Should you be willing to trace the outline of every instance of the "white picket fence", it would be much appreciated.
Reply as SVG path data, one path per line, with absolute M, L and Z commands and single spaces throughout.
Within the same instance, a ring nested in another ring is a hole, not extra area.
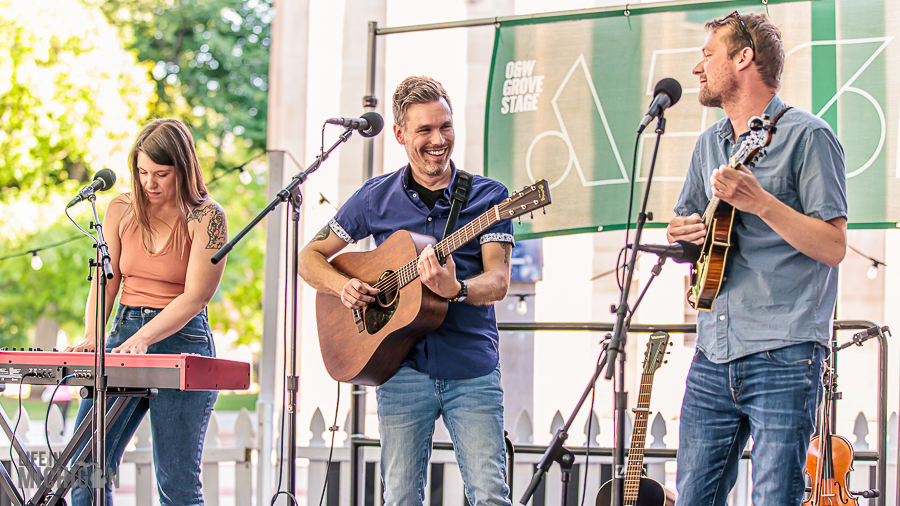
M 205 500 L 208 505 L 233 504 L 241 506 L 257 504 L 253 492 L 256 416 L 242 409 L 237 418 L 233 430 L 224 431 L 215 412 L 211 419 L 204 448 L 202 476 Z M 308 459 L 308 464 L 296 468 L 298 487 L 306 485 L 297 495 L 305 495 L 308 506 L 318 505 L 325 481 L 330 442 L 322 437 L 328 431 L 322 412 L 317 409 L 307 427 L 314 436 L 308 445 L 297 447 L 297 458 Z M 425 506 L 463 506 L 465 502 L 462 479 L 452 451 L 435 450 L 430 468 Z M 157 505 L 155 480 L 152 464 L 149 422 L 146 418 L 136 434 L 133 448 L 126 452 L 122 466 L 135 466 L 134 496 L 136 506 Z M 584 490 L 590 503 L 600 486 L 611 474 L 611 458 L 591 455 L 586 466 L 584 456 L 578 456 L 569 486 L 571 497 L 576 497 L 578 505 Z M 349 419 L 341 429 L 344 446 L 335 449 L 324 505 L 349 506 Z M 516 453 L 514 470 L 513 501 L 516 505 L 531 479 L 540 454 Z M 367 465 L 366 492 L 369 505 L 382 506 L 378 447 L 367 447 L 364 452 Z M 887 504 L 894 504 L 896 495 L 897 433 L 897 413 L 891 415 L 888 425 L 888 477 Z M 30 451 L 46 451 L 43 421 L 33 422 L 24 411 L 16 432 Z M 562 489 L 559 467 L 554 464 L 531 503 L 537 506 L 560 504 Z M 851 441 L 858 452 L 876 448 L 874 431 L 863 413 L 859 413 Z M 667 426 L 666 417 L 658 413 L 653 416 L 648 435 L 648 448 L 668 448 L 665 435 L 678 433 L 676 429 Z M 649 476 L 674 489 L 674 464 L 671 460 L 646 458 Z M 750 502 L 749 462 L 742 461 L 737 484 L 729 500 L 732 506 L 748 506 Z M 531 445 L 535 432 L 529 414 L 523 411 L 516 419 L 514 433 L 510 435 L 514 445 Z M 67 443 L 62 436 L 63 420 L 56 406 L 52 405 L 47 430 L 53 451 L 60 452 Z M 851 490 L 871 489 L 870 481 L 875 463 L 857 462 L 851 475 Z M 599 419 L 592 413 L 591 432 L 578 440 L 590 439 L 592 448 L 598 448 Z M 0 462 L 9 466 L 9 442 L 0 435 Z M 554 434 L 564 423 L 561 413 L 557 412 L 546 434 Z M 435 436 L 435 441 L 448 441 L 447 432 L 439 423 Z M 874 500 L 861 500 L 860 504 L 875 504 Z M 281 498 L 275 504 L 288 504 L 287 499 Z M 272 462 L 264 454 L 259 462 Z M 223 473 L 233 465 L 233 475 Z M 7 504 L 5 497 L 0 497 L 0 505 Z M 10 417 L 15 424 L 17 413 Z M 20 463 L 17 454 L 12 462 Z M 220 481 L 220 474 L 225 476 L 224 483 Z
M 424 506 L 465 506 L 465 502 L 462 479 L 453 452 L 435 450 L 432 457 Z M 314 436 L 308 447 L 297 447 L 298 457 L 310 460 L 307 468 L 299 467 L 298 473 L 306 473 L 309 506 L 318 505 L 326 474 L 328 451 L 327 442 L 320 435 L 326 433 L 326 424 L 321 412 L 317 409 L 308 427 Z M 599 487 L 611 476 L 612 458 L 590 455 L 585 466 L 585 456 L 577 456 L 569 485 L 569 505 L 580 504 L 583 491 L 587 494 L 586 502 L 592 505 Z M 334 449 L 324 505 L 349 506 L 349 435 L 344 432 L 345 447 Z M 886 498 L 886 504 L 895 504 L 897 489 L 896 479 L 898 418 L 896 412 L 890 416 L 887 429 L 887 490 L 882 492 Z M 514 459 L 512 494 L 513 504 L 518 504 L 532 478 L 535 467 L 543 455 L 537 454 L 516 453 Z M 367 447 L 364 452 L 368 469 L 365 489 L 367 505 L 382 506 L 378 447 Z M 543 480 L 543 488 L 539 489 L 530 502 L 534 505 L 561 505 L 562 485 L 560 467 L 555 463 Z M 857 414 L 853 435 L 848 438 L 856 451 L 876 450 L 874 423 L 870 424 L 864 413 Z M 738 479 L 727 503 L 733 506 L 749 506 L 751 502 L 750 462 L 742 459 L 739 469 Z M 646 458 L 649 476 L 675 491 L 675 460 Z M 656 413 L 648 430 L 647 447 L 655 449 L 675 448 L 667 445 L 664 438 L 668 434 L 677 434 L 677 430 L 669 429 L 664 414 Z M 850 480 L 850 490 L 866 490 L 874 487 L 875 463 L 856 461 Z M 514 445 L 531 445 L 535 432 L 529 414 L 523 410 L 516 419 L 515 432 L 510 437 Z M 591 440 L 591 449 L 598 449 L 599 421 L 596 413 L 592 413 L 591 430 L 587 435 L 587 423 L 583 429 L 584 440 Z M 562 414 L 557 412 L 546 434 L 550 436 L 565 425 Z M 450 441 L 440 422 L 435 434 L 435 441 Z M 876 499 L 860 499 L 858 504 L 874 506 Z M 631 421 L 629 417 L 626 441 L 630 441 Z M 678 437 L 668 437 L 676 442 Z M 349 427 L 348 419 L 343 428 Z
M 204 445 L 201 480 L 203 484 L 205 503 L 209 506 L 219 506 L 222 501 L 222 488 L 220 481 L 220 464 L 233 465 L 234 471 L 233 479 L 227 479 L 228 490 L 233 493 L 233 498 L 229 497 L 227 503 L 238 505 L 251 505 L 253 488 L 253 458 L 256 451 L 254 439 L 255 418 L 245 408 L 238 413 L 233 430 L 224 431 L 220 426 L 219 416 L 213 411 L 209 424 Z M 158 504 L 151 443 L 149 417 L 145 417 L 135 434 L 134 449 L 127 450 L 124 456 L 122 466 L 134 465 L 135 469 L 134 497 L 136 506 L 147 506 Z M 51 405 L 45 436 L 43 419 L 36 423 L 23 410 L 16 432 L 27 450 L 41 456 L 47 457 L 47 436 L 53 452 L 59 453 L 69 441 L 63 437 L 64 420 L 57 405 Z M 9 467 L 10 457 L 10 444 L 4 433 L 0 438 L 0 463 Z M 20 457 L 13 451 L 13 463 L 21 465 Z M 15 425 L 19 412 L 10 415 L 11 422 Z M 0 506 L 9 504 L 7 498 L 0 496 Z M 26 498 L 30 497 L 35 488 L 26 488 Z M 222 445 L 222 439 L 228 439 L 228 445 Z M 14 470 L 12 476 L 16 479 Z

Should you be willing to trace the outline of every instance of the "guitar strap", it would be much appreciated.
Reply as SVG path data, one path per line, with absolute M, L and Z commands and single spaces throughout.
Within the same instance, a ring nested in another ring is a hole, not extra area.
M 460 212 L 468 203 L 471 191 L 473 178 L 471 174 L 457 168 L 457 174 L 451 187 L 451 209 L 448 218 L 443 236 L 445 238 L 456 230 L 456 226 L 458 218 Z
M 789 110 L 793 108 L 792 106 L 787 106 L 779 112 L 773 120 L 770 126 L 771 132 L 774 134 L 776 130 L 775 127 L 776 124 L 783 115 Z

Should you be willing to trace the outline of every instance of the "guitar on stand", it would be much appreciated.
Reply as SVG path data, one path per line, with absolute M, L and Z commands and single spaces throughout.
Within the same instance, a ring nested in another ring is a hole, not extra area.
M 675 494 L 657 481 L 643 476 L 643 461 L 653 377 L 657 369 L 664 363 L 663 359 L 669 342 L 669 335 L 664 332 L 657 332 L 651 335 L 645 352 L 639 397 L 637 405 L 634 409 L 635 418 L 623 487 L 624 506 L 673 506 L 675 502 Z M 612 479 L 602 485 L 596 498 L 595 506 L 610 506 L 612 502 L 612 491 L 617 479 Z
M 714 196 L 710 200 L 702 216 L 707 232 L 702 248 L 700 259 L 691 267 L 691 286 L 687 293 L 687 300 L 693 308 L 702 311 L 710 311 L 723 283 L 728 251 L 731 246 L 732 229 L 736 216 L 736 210 L 729 204 Z M 791 107 L 786 107 L 771 123 L 766 115 L 751 118 L 748 124 L 750 131 L 749 136 L 744 140 L 736 154 L 730 158 L 728 165 L 735 170 L 741 165 L 751 168 L 764 156 L 775 132 L 775 123 Z
M 380 385 L 394 375 L 409 352 L 424 335 L 438 328 L 445 318 L 449 302 L 430 291 L 418 278 L 417 261 L 424 248 L 432 244 L 439 262 L 499 221 L 516 218 L 550 204 L 549 185 L 546 180 L 540 180 L 511 196 L 438 243 L 433 237 L 401 230 L 394 233 L 373 251 L 340 254 L 330 261 L 333 267 L 349 277 L 358 279 L 380 290 L 374 302 L 361 309 L 351 310 L 344 306 L 338 296 L 318 291 L 316 299 L 316 315 L 321 352 L 326 369 L 334 380 L 362 385 Z

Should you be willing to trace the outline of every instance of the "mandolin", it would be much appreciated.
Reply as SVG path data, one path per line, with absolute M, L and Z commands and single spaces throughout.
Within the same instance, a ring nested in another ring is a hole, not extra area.
M 662 363 L 669 341 L 669 335 L 664 332 L 657 332 L 651 335 L 645 353 L 641 383 L 637 406 L 634 410 L 635 418 L 625 477 L 623 485 L 625 506 L 673 506 L 675 502 L 675 494 L 657 481 L 643 476 L 643 460 L 653 376 Z M 609 480 L 601 487 L 595 501 L 595 506 L 611 506 L 612 490 L 615 480 Z
M 439 262 L 499 221 L 516 218 L 550 204 L 549 185 L 546 180 L 540 180 L 512 195 L 463 227 L 437 243 L 433 237 L 401 230 L 394 233 L 373 251 L 340 254 L 330 261 L 333 267 L 350 278 L 356 278 L 379 290 L 374 302 L 361 309 L 347 309 L 338 296 L 319 291 L 316 297 L 316 313 L 320 347 L 326 369 L 334 380 L 362 385 L 380 385 L 394 375 L 412 348 L 429 332 L 436 330 L 444 320 L 448 309 L 448 301 L 432 292 L 420 281 L 417 267 L 418 257 L 427 245 L 432 244 Z
M 691 285 L 687 293 L 687 300 L 693 308 L 702 311 L 710 311 L 724 281 L 725 266 L 732 238 L 732 229 L 737 211 L 729 204 L 714 196 L 710 200 L 702 216 L 707 232 L 702 246 L 700 259 L 691 268 Z M 769 123 L 767 115 L 761 117 L 754 117 L 749 121 L 750 133 L 741 145 L 737 153 L 729 159 L 729 166 L 734 169 L 741 165 L 752 168 L 759 159 L 763 157 L 774 133 L 774 123 Z

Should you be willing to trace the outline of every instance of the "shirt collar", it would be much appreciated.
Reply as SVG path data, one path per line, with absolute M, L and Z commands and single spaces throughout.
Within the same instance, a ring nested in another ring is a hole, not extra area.
M 400 180 L 404 189 L 409 191 L 409 179 L 411 177 L 411 167 L 409 163 L 400 169 Z M 450 160 L 451 178 L 451 183 L 444 190 L 444 194 L 449 200 L 450 190 L 456 177 L 457 170 L 452 159 Z
M 768 115 L 769 119 L 774 118 L 786 107 L 776 93 L 767 105 L 762 114 Z M 726 117 L 719 126 L 716 132 L 722 139 L 731 139 L 733 135 L 733 129 L 731 121 Z

